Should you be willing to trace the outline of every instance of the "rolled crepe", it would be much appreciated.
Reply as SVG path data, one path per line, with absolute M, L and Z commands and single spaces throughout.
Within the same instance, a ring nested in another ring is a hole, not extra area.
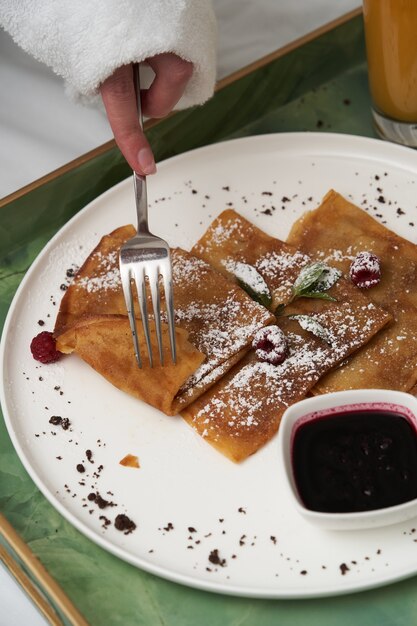
M 366 343 L 391 319 L 389 314 L 374 304 L 347 281 L 342 278 L 327 292 L 338 300 L 334 302 L 301 298 L 286 307 L 285 316 L 277 317 L 276 322 L 287 336 L 289 355 L 281 365 L 261 363 L 252 349 L 223 379 L 182 412 L 183 417 L 207 441 L 234 461 L 240 461 L 257 451 L 276 433 L 283 413 L 288 406 L 305 397 L 321 377 Z M 208 260 L 220 271 L 231 278 L 237 262 L 253 266 L 264 280 L 272 296 L 272 307 L 289 302 L 292 292 L 291 288 L 301 269 L 312 262 L 311 258 L 295 248 L 269 236 L 232 210 L 227 210 L 216 219 L 192 250 L 194 254 Z M 308 315 L 326 334 L 324 339 L 302 328 L 297 320 L 289 319 L 289 315 Z
M 104 237 L 86 260 L 63 297 L 54 331 L 59 351 L 76 353 L 117 387 L 171 415 L 186 406 L 223 376 L 249 350 L 254 334 L 274 319 L 270 312 L 254 301 L 239 287 L 226 279 L 205 262 L 180 249 L 172 250 L 175 321 L 177 335 L 178 365 L 171 364 L 166 322 L 163 326 L 165 365 L 162 370 L 158 365 L 153 369 L 149 367 L 140 318 L 137 325 L 144 366 L 141 370 L 136 364 L 118 267 L 118 255 L 121 244 L 135 233 L 132 226 L 124 226 Z M 158 354 L 153 323 L 151 329 L 154 356 Z M 164 317 L 164 298 L 162 298 L 162 309 Z M 139 313 L 138 303 L 134 309 Z
M 348 273 L 351 262 L 359 251 L 373 252 L 380 258 L 382 276 L 379 284 L 363 292 L 377 305 L 382 307 L 391 314 L 393 321 L 369 342 L 366 347 L 357 352 L 340 368 L 328 374 L 320 380 L 313 391 L 317 393 L 324 393 L 343 389 L 376 388 L 411 391 L 417 382 L 417 246 L 393 233 L 365 212 L 332 190 L 325 197 L 321 205 L 315 210 L 307 213 L 295 223 L 287 240 L 313 257 L 330 263 Z

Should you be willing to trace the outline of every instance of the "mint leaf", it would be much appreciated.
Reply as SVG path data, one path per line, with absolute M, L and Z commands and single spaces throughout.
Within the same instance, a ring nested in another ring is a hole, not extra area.
M 324 341 L 329 345 L 332 344 L 330 336 L 328 332 L 314 317 L 306 315 L 289 315 L 289 319 L 297 320 L 301 327 L 306 331 L 310 332 Z
M 340 278 L 342 276 L 342 272 L 336 268 L 327 266 L 325 268 L 322 274 L 319 278 L 314 285 L 315 292 L 321 292 L 329 290 Z
M 268 308 L 272 305 L 272 297 L 266 282 L 256 268 L 246 263 L 229 261 L 225 265 L 227 270 L 233 273 L 238 283 L 248 294 L 253 299 L 264 306 Z
M 319 299 L 336 302 L 336 298 L 333 297 L 326 293 L 322 292 L 310 292 L 302 293 L 300 297 L 310 298 Z
M 325 264 L 322 262 L 316 262 L 307 266 L 302 269 L 294 283 L 292 288 L 293 294 L 293 298 L 301 296 L 305 292 L 310 291 L 314 284 L 319 280 L 326 268 Z

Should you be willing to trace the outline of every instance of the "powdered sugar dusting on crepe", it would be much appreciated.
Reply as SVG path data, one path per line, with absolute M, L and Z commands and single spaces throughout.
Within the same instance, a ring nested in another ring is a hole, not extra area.
M 252 428 L 258 427 L 270 412 L 280 415 L 286 407 L 307 394 L 321 376 L 330 368 L 341 362 L 368 338 L 376 319 L 370 313 L 379 311 L 372 303 L 362 305 L 362 313 L 366 319 L 358 319 L 358 311 L 351 309 L 348 304 L 344 310 L 336 308 L 314 315 L 313 319 L 325 328 L 331 345 L 310 335 L 302 335 L 292 331 L 285 332 L 289 347 L 289 354 L 285 361 L 277 366 L 254 359 L 235 372 L 225 385 L 221 387 L 195 415 L 192 421 L 197 422 L 204 420 L 206 435 L 216 440 L 224 426 L 224 415 L 227 414 L 227 430 L 232 437 L 239 437 Z
M 95 268 L 95 274 L 91 276 L 87 276 L 81 277 L 75 281 L 77 286 L 84 288 L 88 293 L 112 290 L 116 290 L 121 288 L 121 279 L 118 264 L 118 252 L 114 250 L 105 255 L 99 250 L 91 256 L 91 260 L 94 264 Z
M 244 349 L 248 349 L 256 332 L 271 321 L 271 315 L 269 311 L 249 298 L 241 289 L 216 272 L 204 261 L 180 251 L 174 250 L 172 255 L 173 277 L 177 289 L 187 289 L 191 283 L 200 283 L 200 290 L 193 289 L 193 298 L 189 300 L 182 299 L 182 304 L 175 307 L 175 318 L 177 324 L 189 330 L 191 343 L 206 355 L 206 359 L 181 389 L 179 393 L 184 393 L 204 379 L 204 384 L 218 379 L 220 365 Z M 212 289 L 210 301 L 204 298 L 205 289 L 217 285 L 219 289 Z M 193 328 L 198 328 L 198 333 L 193 333 Z

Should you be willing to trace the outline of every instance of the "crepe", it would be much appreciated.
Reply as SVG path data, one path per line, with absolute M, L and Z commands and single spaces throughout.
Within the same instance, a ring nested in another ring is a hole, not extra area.
M 254 301 L 241 289 L 223 277 L 205 262 L 180 249 L 172 249 L 173 282 L 178 354 L 178 365 L 172 365 L 169 355 L 166 323 L 163 327 L 166 356 L 164 368 L 149 368 L 140 319 L 138 325 L 144 367 L 140 370 L 136 364 L 118 267 L 118 254 L 121 244 L 135 233 L 133 226 L 124 226 L 104 237 L 92 252 L 78 272 L 62 300 L 54 331 L 58 349 L 64 352 L 75 352 L 117 387 L 171 415 L 175 414 L 211 386 L 246 353 L 256 332 L 274 319 L 270 312 Z M 152 325 L 153 351 L 157 355 L 154 330 Z
M 288 242 L 299 247 L 316 258 L 333 264 L 347 273 L 352 260 L 358 252 L 367 251 L 375 253 L 381 260 L 381 280 L 379 284 L 366 291 L 366 295 L 376 304 L 389 311 L 394 321 L 382 331 L 363 349 L 356 353 L 348 362 L 319 381 L 314 391 L 320 394 L 343 389 L 376 388 L 411 391 L 417 381 L 417 246 L 393 233 L 360 209 L 334 191 L 329 191 L 318 209 L 307 213 L 293 225 Z
M 289 347 L 289 356 L 280 366 L 259 362 L 253 349 L 224 378 L 181 413 L 183 417 L 207 441 L 234 461 L 240 461 L 257 451 L 276 433 L 283 413 L 288 406 L 303 398 L 323 375 L 368 341 L 390 321 L 390 315 L 375 305 L 347 281 L 339 279 L 329 292 L 338 301 L 330 302 L 320 300 L 298 299 L 285 309 L 285 316 L 277 317 L 276 322 L 286 335 Z M 233 279 L 232 269 L 236 263 L 250 264 L 261 274 L 272 295 L 272 307 L 289 302 L 292 292 L 291 288 L 301 269 L 311 263 L 311 258 L 295 248 L 269 236 L 232 210 L 227 210 L 216 219 L 193 249 L 192 253 L 210 261 L 219 271 Z M 326 341 L 302 328 L 298 321 L 287 318 L 288 314 L 309 315 L 326 331 Z

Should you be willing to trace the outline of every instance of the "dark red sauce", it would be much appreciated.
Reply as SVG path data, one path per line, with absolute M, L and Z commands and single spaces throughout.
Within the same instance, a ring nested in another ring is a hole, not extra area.
M 312 419 L 302 419 L 296 428 L 293 438 L 292 456 L 294 475 L 299 494 L 305 506 L 309 509 L 322 512 L 344 513 L 365 511 L 384 508 L 409 501 L 417 497 L 417 434 L 412 422 L 407 416 L 393 410 L 377 409 L 352 409 L 348 408 L 319 414 Z

